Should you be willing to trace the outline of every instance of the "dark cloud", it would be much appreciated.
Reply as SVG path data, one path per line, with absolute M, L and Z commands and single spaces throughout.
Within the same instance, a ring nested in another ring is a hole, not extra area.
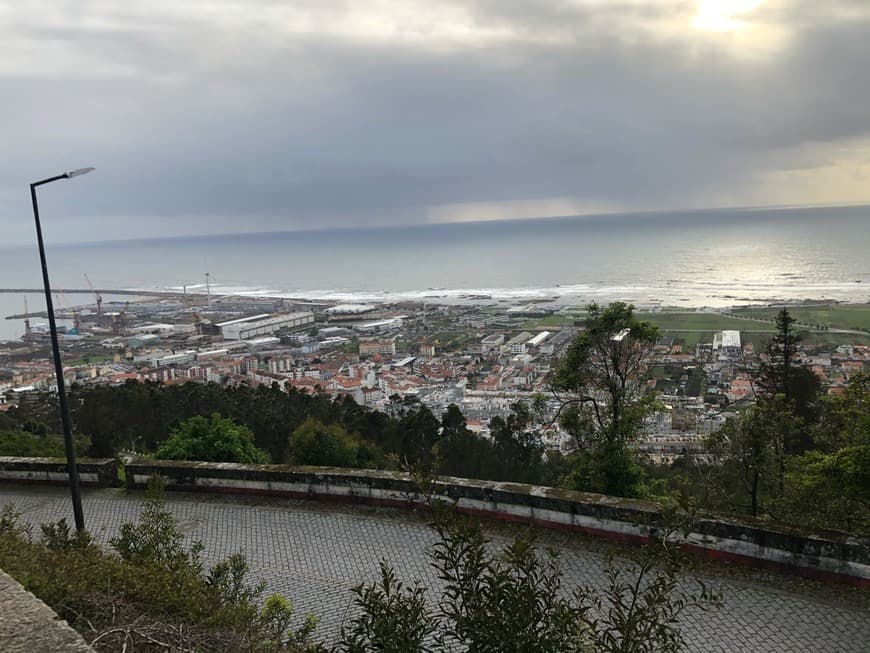
M 149 10 L 112 4 L 84 15 L 59 2 L 58 18 L 42 22 L 39 15 L 18 16 L 12 40 L 0 45 L 0 82 L 5 94 L 0 110 L 0 225 L 14 225 L 27 210 L 26 182 L 68 167 L 98 165 L 97 175 L 45 196 L 52 210 L 70 218 L 70 239 L 214 230 L 377 224 L 426 220 L 435 206 L 571 198 L 633 209 L 792 201 L 787 189 L 760 190 L 758 179 L 788 171 L 840 166 L 850 174 L 851 152 L 870 137 L 866 72 L 870 59 L 870 9 L 862 2 L 826 3 L 823 13 L 815 3 L 768 2 L 753 13 L 747 37 L 691 30 L 692 2 L 490 0 L 405 3 L 373 2 L 368 10 L 337 1 L 318 0 L 285 12 L 282 3 L 241 4 L 215 3 L 210 11 L 188 12 L 166 2 Z M 186 216 L 183 220 L 157 219 L 153 216 Z

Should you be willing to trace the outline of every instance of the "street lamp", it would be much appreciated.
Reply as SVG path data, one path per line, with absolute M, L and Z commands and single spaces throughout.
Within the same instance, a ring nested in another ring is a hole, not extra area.
M 47 312 L 50 330 L 63 432 L 76 529 L 80 531 L 84 531 L 84 522 L 78 473 L 65 386 L 56 324 L 54 312 L 39 214 L 36 190 L 37 187 L 62 179 L 69 179 L 86 174 L 94 170 L 92 166 L 71 171 L 35 182 L 30 184 L 31 196 L 41 264 Z

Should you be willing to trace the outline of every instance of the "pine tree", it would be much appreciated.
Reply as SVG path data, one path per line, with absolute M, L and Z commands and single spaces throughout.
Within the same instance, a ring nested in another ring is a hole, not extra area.
M 817 376 L 798 359 L 802 340 L 794 328 L 795 320 L 784 307 L 777 315 L 775 321 L 777 332 L 767 346 L 766 351 L 768 359 L 761 367 L 758 383 L 759 399 L 763 402 L 770 402 L 779 396 L 794 413 L 808 425 L 817 422 L 819 418 L 818 399 L 821 383 Z M 810 430 L 806 427 L 784 442 L 784 455 L 798 454 L 807 450 L 811 445 Z

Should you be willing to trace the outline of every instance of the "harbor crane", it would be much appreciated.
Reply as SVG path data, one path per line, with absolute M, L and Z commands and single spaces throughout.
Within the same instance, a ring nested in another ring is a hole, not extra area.
M 89 288 L 94 295 L 96 300 L 98 320 L 98 323 L 102 321 L 102 304 L 103 300 L 99 292 L 96 291 L 88 275 L 85 272 L 84 276 L 87 282 Z

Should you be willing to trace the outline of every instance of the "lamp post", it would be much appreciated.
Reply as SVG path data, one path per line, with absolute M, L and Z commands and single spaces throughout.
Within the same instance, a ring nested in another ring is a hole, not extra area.
M 54 361 L 65 448 L 76 529 L 80 531 L 85 530 L 78 473 L 66 392 L 56 324 L 54 312 L 39 214 L 36 189 L 40 186 L 63 179 L 69 179 L 92 172 L 94 167 L 78 169 L 38 181 L 30 184 L 31 196 L 43 277 L 43 281 Z

